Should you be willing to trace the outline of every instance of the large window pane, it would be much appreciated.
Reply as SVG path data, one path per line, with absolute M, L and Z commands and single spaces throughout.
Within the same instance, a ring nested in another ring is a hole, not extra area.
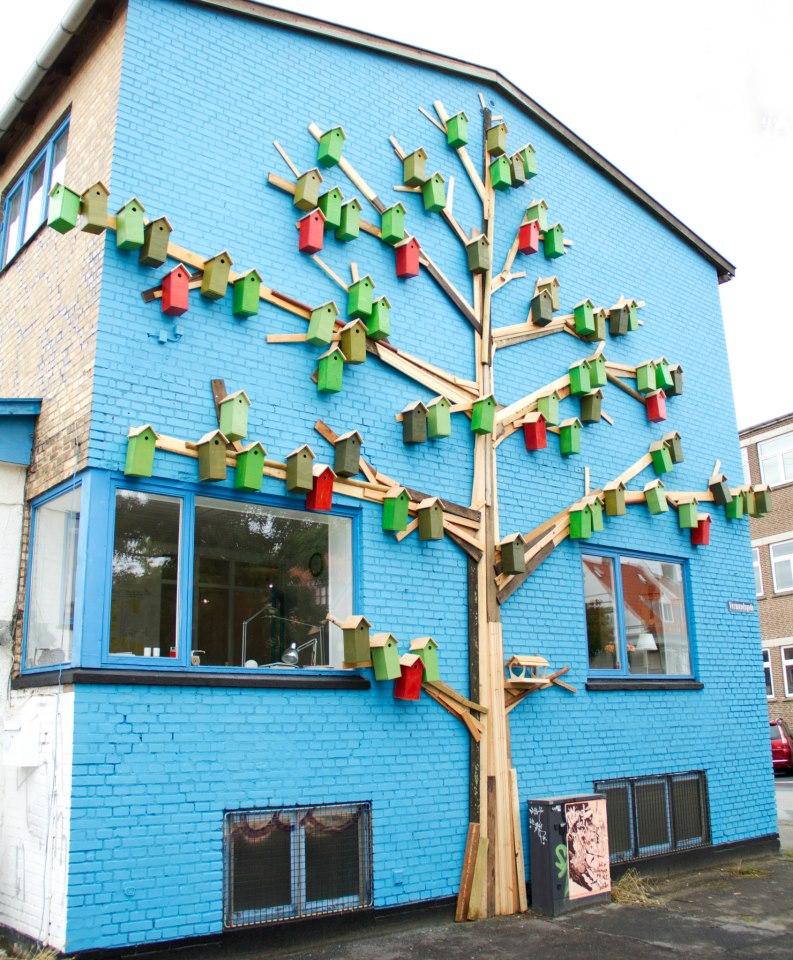
M 774 544 L 770 548 L 774 588 L 777 593 L 793 589 L 793 540 Z
M 71 656 L 74 620 L 76 567 L 80 509 L 80 489 L 76 488 L 51 500 L 35 511 L 29 602 L 27 616 L 26 667 L 37 667 L 68 662 Z
M 791 432 L 758 444 L 758 453 L 763 481 L 770 485 L 774 485 L 793 481 L 793 432 Z
M 690 673 L 689 647 L 682 568 L 679 564 L 628 557 L 621 557 L 621 568 L 623 603 L 629 674 L 644 674 L 686 675 Z
M 590 669 L 611 669 L 619 667 L 619 654 L 613 560 L 605 557 L 584 555 L 583 558 L 586 616 Z
M 24 237 L 25 243 L 43 222 L 45 191 L 44 187 L 46 164 L 44 157 L 29 174 L 28 198 L 25 216 Z
M 20 245 L 21 209 L 23 190 L 21 186 L 12 197 L 8 200 L 6 210 L 6 226 L 5 241 L 2 260 L 3 266 L 15 255 Z
M 69 131 L 68 126 L 54 143 L 51 165 L 50 180 L 49 186 L 50 188 L 57 183 L 63 183 L 65 177 L 66 157 Z

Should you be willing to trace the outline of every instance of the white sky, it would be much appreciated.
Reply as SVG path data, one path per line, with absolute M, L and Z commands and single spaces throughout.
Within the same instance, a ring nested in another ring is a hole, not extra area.
M 359 0 L 281 0 L 278 6 L 365 30 L 497 69 L 578 134 L 737 266 L 737 277 L 720 288 L 740 428 L 793 411 L 793 46 L 793 4 L 788 0 L 667 0 L 663 3 L 632 0 L 572 0 L 543 4 L 508 0 L 463 6 L 462 0 L 402 0 L 376 3 Z M 69 0 L 27 0 L 2 14 L 6 42 L 0 62 L 0 106 L 5 103 L 70 4 Z M 497 8 L 506 11 L 502 22 L 488 27 L 485 17 L 495 18 Z

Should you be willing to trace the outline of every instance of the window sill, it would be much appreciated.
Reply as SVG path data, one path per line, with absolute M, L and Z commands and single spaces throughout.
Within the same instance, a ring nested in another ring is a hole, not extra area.
M 704 683 L 691 679 L 633 679 L 624 677 L 614 678 L 589 678 L 585 684 L 587 691 L 632 690 L 699 690 L 704 689 Z

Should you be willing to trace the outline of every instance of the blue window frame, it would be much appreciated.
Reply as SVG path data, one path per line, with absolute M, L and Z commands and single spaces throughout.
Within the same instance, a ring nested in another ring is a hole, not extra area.
M 7 192 L 4 198 L 2 228 L 0 232 L 0 271 L 4 268 L 28 242 L 46 220 L 50 188 L 57 182 L 63 182 L 65 170 L 69 128 L 68 118 L 61 123 Z

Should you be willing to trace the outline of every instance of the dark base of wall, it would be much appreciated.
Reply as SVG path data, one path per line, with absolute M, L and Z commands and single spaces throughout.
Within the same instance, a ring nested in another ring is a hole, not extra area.
M 777 853 L 780 848 L 779 834 L 772 834 L 767 836 L 713 846 L 707 846 L 680 852 L 615 864 L 611 868 L 612 880 L 616 880 L 629 869 L 634 869 L 644 876 L 667 877 L 738 860 L 742 858 L 760 856 Z

